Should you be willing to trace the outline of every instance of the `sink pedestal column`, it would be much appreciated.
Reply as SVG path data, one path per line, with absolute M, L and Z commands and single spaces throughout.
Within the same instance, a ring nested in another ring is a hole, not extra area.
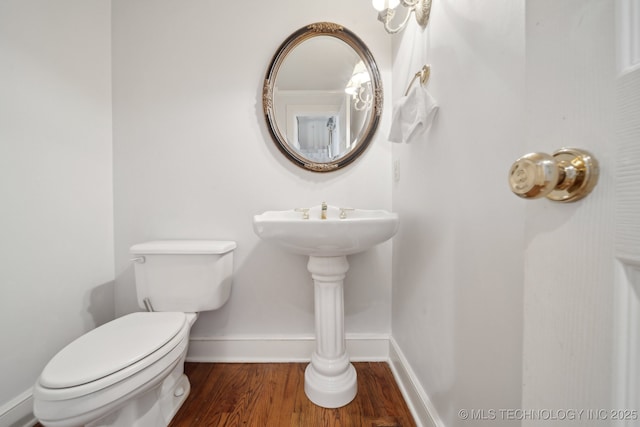
M 350 362 L 346 351 L 344 327 L 344 307 L 343 282 L 349 267 L 346 256 L 328 257 L 320 257 L 310 256 L 307 268 L 313 277 L 314 285 L 316 348 L 311 357 L 311 362 L 307 367 L 305 373 L 305 393 L 312 402 L 319 406 L 327 408 L 336 408 L 346 405 L 354 399 L 357 391 L 356 370 Z

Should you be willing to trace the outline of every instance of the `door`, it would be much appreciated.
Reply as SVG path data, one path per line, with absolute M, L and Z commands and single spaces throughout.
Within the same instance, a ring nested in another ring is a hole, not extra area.
M 614 302 L 615 313 L 614 370 L 614 407 L 640 409 L 640 145 L 640 0 L 618 0 L 616 11 L 616 38 L 618 55 L 617 59 L 615 140 L 617 145 L 616 168 L 616 225 L 615 244 L 616 266 L 616 298 Z M 640 421 L 634 422 L 624 415 L 617 425 L 639 425 Z
M 640 92 L 638 12 L 639 0 L 583 0 L 527 0 L 526 5 L 527 116 L 526 143 L 529 152 L 551 152 L 562 147 L 577 147 L 590 151 L 600 162 L 600 181 L 591 195 L 579 202 L 563 204 L 543 199 L 527 202 L 525 217 L 526 246 L 525 251 L 523 364 L 523 411 L 548 410 L 526 413 L 521 420 L 523 426 L 538 424 L 542 416 L 562 425 L 563 417 L 578 420 L 580 425 L 638 425 L 639 396 L 640 314 L 638 299 L 640 251 Z

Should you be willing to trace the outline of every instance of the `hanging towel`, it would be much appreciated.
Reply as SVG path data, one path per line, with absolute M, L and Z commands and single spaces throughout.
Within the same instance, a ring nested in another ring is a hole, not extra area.
M 423 85 L 417 85 L 412 87 L 408 95 L 400 98 L 393 106 L 392 122 L 389 134 L 389 141 L 399 143 L 403 142 L 408 143 L 415 139 L 429 130 L 437 114 L 439 107 L 434 99 Z

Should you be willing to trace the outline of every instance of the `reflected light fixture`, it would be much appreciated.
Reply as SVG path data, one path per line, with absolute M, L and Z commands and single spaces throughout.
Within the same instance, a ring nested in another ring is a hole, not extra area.
M 373 98 L 371 91 L 371 79 L 368 71 L 365 66 L 363 61 L 359 61 L 355 66 L 350 79 L 345 88 L 345 93 L 352 96 L 354 109 L 358 111 L 362 111 L 369 108 L 371 106 Z
M 419 25 L 423 28 L 427 26 L 430 14 L 432 0 L 372 0 L 373 7 L 378 11 L 378 20 L 382 22 L 386 31 L 390 34 L 394 34 L 404 29 L 407 24 L 412 13 L 413 12 Z M 400 25 L 392 29 L 390 25 L 396 13 L 396 9 L 400 4 L 407 9 L 406 16 Z

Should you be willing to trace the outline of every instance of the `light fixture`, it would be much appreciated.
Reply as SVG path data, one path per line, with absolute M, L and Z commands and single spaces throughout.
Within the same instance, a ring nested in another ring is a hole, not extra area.
M 367 109 L 371 106 L 373 98 L 371 88 L 371 78 L 367 69 L 363 61 L 359 61 L 355 66 L 350 79 L 346 86 L 344 92 L 352 96 L 354 109 L 360 111 Z
M 408 23 L 411 13 L 414 12 L 418 23 L 422 28 L 426 27 L 428 23 L 431 9 L 432 0 L 372 0 L 373 7 L 379 12 L 378 18 L 384 25 L 385 30 L 390 34 L 396 33 L 402 30 Z M 400 4 L 407 9 L 407 13 L 401 24 L 395 28 L 391 28 L 390 24 L 396 14 L 396 9 Z

